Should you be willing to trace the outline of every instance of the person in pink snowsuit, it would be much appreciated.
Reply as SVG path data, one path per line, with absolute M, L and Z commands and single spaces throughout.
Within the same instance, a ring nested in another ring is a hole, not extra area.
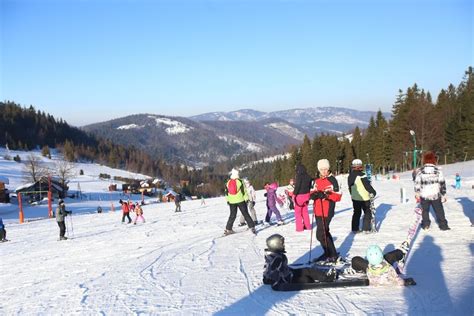
M 284 224 L 280 213 L 276 205 L 276 203 L 281 204 L 283 203 L 277 198 L 276 191 L 279 185 L 275 182 L 266 186 L 267 196 L 267 214 L 265 218 L 265 222 L 270 223 L 270 220 L 273 212 L 276 216 L 277 220 L 277 224 L 280 225 Z
M 297 164 L 296 169 L 295 188 L 293 192 L 293 197 L 295 217 L 296 231 L 301 232 L 305 230 L 311 230 L 311 223 L 309 217 L 308 210 L 308 206 L 310 198 L 310 191 L 312 187 L 312 183 L 313 179 L 307 172 L 305 168 L 302 164 Z
M 145 222 L 145 220 L 143 216 L 143 211 L 141 207 L 138 203 L 136 203 L 135 208 L 136 217 L 135 218 L 134 223 L 136 226 L 137 220 L 140 218 L 144 224 Z

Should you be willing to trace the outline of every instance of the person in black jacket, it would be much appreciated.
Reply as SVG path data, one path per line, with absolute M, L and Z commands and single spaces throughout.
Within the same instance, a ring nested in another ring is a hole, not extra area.
M 313 178 L 308 174 L 305 168 L 301 163 L 296 166 L 296 170 L 295 187 L 293 193 L 293 197 L 295 217 L 296 231 L 301 232 L 305 230 L 311 230 L 311 224 L 308 213 L 308 206 L 310 198 L 310 191 L 312 187 Z
M 376 192 L 363 172 L 363 165 L 361 159 L 354 159 L 352 162 L 352 169 L 348 178 L 348 186 L 352 199 L 354 211 L 352 218 L 352 232 L 357 234 L 360 230 L 359 226 L 360 224 L 361 210 L 364 210 L 363 231 L 369 232 L 371 229 L 371 219 L 372 217 L 370 209 L 370 198 L 376 196 Z
M 266 239 L 267 249 L 265 249 L 265 263 L 263 277 L 263 283 L 271 285 L 273 289 L 278 288 L 279 285 L 286 283 L 304 283 L 327 282 L 334 282 L 337 277 L 337 271 L 334 269 L 329 270 L 328 272 L 313 268 L 307 268 L 295 269 L 288 266 L 288 260 L 285 254 L 285 250 L 284 237 L 279 234 L 274 234 Z
M 72 214 L 72 212 L 65 209 L 65 204 L 64 202 L 61 198 L 59 201 L 58 207 L 56 211 L 56 220 L 60 229 L 60 240 L 64 240 L 68 239 L 65 236 L 66 229 L 65 222 L 65 218 L 68 214 Z

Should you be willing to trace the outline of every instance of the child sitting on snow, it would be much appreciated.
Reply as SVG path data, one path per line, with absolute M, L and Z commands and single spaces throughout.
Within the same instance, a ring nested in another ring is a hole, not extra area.
M 316 281 L 321 282 L 331 282 L 335 281 L 337 274 L 335 269 L 332 269 L 327 272 L 312 268 L 293 269 L 288 266 L 288 260 L 285 254 L 285 250 L 284 237 L 278 234 L 274 234 L 267 238 L 266 243 L 268 248 L 265 251 L 265 263 L 263 277 L 263 283 L 271 285 L 273 290 L 281 284 L 288 283 L 315 283 Z
M 384 255 L 380 247 L 376 245 L 369 246 L 366 253 L 366 259 L 357 256 L 352 259 L 351 266 L 354 271 L 366 273 L 369 280 L 369 284 L 373 286 L 396 285 L 416 285 L 416 282 L 411 278 L 407 278 L 405 279 L 401 278 L 395 269 L 392 265 L 396 262 L 402 260 L 406 253 L 406 247 L 409 246 L 403 243 L 401 249 L 396 249 Z

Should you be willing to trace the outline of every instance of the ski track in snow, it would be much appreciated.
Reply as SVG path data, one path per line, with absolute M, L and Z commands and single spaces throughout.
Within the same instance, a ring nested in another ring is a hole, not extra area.
M 58 225 L 54 219 L 40 219 L 20 224 L 6 215 L 18 210 L 0 208 L 0 214 L 5 220 L 9 242 L 0 244 L 2 298 L 0 302 L 0 314 L 137 315 L 265 315 L 375 314 L 452 315 L 474 315 L 472 300 L 474 296 L 472 261 L 474 248 L 473 237 L 473 208 L 474 161 L 442 167 L 448 183 L 448 200 L 445 205 L 446 216 L 452 231 L 444 232 L 439 230 L 431 214 L 432 226 L 429 232 L 419 231 L 413 241 L 412 251 L 406 274 L 416 280 L 418 285 L 411 287 L 370 287 L 340 288 L 295 292 L 275 292 L 268 286 L 262 284 L 263 258 L 266 237 L 278 232 L 285 235 L 289 262 L 306 262 L 309 255 L 310 232 L 296 233 L 293 214 L 282 209 L 282 215 L 289 224 L 282 226 L 258 226 L 258 236 L 246 230 L 227 237 L 221 237 L 230 211 L 223 198 L 207 199 L 205 206 L 200 206 L 201 201 L 182 201 L 183 213 L 174 213 L 174 203 L 151 204 L 144 206 L 145 224 L 121 224 L 121 211 L 96 214 L 94 201 L 78 202 L 68 199 L 65 204 L 75 214 L 66 221 L 69 230 L 73 221 L 75 239 L 58 242 Z M 413 217 L 412 184 L 409 173 L 404 173 L 400 181 L 382 180 L 373 182 L 379 195 L 377 201 L 377 225 L 379 233 L 349 235 L 352 207 L 344 176 L 339 178 L 344 198 L 337 206 L 331 229 L 337 247 L 341 254 L 350 256 L 363 255 L 368 245 L 377 244 L 389 252 L 404 240 Z M 259 220 L 264 217 L 266 209 L 262 190 L 258 192 L 256 209 Z M 455 191 L 449 184 L 459 170 L 463 178 L 463 188 Z M 311 258 L 321 255 L 321 248 L 313 234 Z M 400 204 L 399 187 L 406 187 L 410 203 Z M 84 182 L 82 189 L 87 192 L 88 188 Z

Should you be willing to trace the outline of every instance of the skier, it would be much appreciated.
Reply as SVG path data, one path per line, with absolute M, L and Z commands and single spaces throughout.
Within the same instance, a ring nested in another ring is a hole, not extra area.
M 339 192 L 339 186 L 337 181 L 329 169 L 330 165 L 328 159 L 322 159 L 317 162 L 317 167 L 319 172 L 319 176 L 315 181 L 313 188 L 311 191 L 311 196 L 314 200 L 314 205 L 313 209 L 315 214 L 317 227 L 316 234 L 317 239 L 320 243 L 324 251 L 324 253 L 314 261 L 321 261 L 336 262 L 338 258 L 338 254 L 334 245 L 333 238 L 330 232 L 329 227 L 331 221 L 334 215 L 335 203 L 341 200 L 341 195 Z
M 230 179 L 227 181 L 225 190 L 226 194 L 226 199 L 228 204 L 230 208 L 230 214 L 227 222 L 225 232 L 224 230 L 224 235 L 228 235 L 234 233 L 233 229 L 233 225 L 236 218 L 237 208 L 239 208 L 246 221 L 248 226 L 252 232 L 252 233 L 256 234 L 255 225 L 253 221 L 248 212 L 247 205 L 248 195 L 244 185 L 241 179 L 239 179 L 239 173 L 237 169 L 232 169 L 230 175 Z
M 129 208 L 129 204 L 127 202 L 123 201 L 120 198 L 119 203 L 121 204 L 122 212 L 122 223 L 125 222 L 125 219 L 127 216 L 128 220 L 129 225 L 132 221 L 129 214 L 130 210 Z
M 61 198 L 58 202 L 58 206 L 56 210 L 56 220 L 60 229 L 60 240 L 66 240 L 69 238 L 65 237 L 66 228 L 65 223 L 65 218 L 68 214 L 72 214 L 72 211 L 67 211 L 65 208 L 65 204 L 64 202 Z
M 201 206 L 206 205 L 205 199 L 204 196 L 201 196 Z
M 244 179 L 243 181 L 248 195 L 247 207 L 249 212 L 249 214 L 254 222 L 255 225 L 258 225 L 258 222 L 255 207 L 254 208 L 256 201 L 256 192 L 254 188 L 248 179 Z M 241 214 L 239 220 L 239 226 L 245 226 L 246 224 L 243 214 Z
M 380 247 L 376 245 L 369 246 L 366 253 L 366 259 L 358 256 L 352 258 L 351 267 L 354 271 L 366 273 L 369 280 L 370 285 L 374 286 L 393 285 L 416 285 L 416 282 L 411 278 L 402 279 L 392 265 L 403 259 L 407 252 L 408 244 L 403 244 L 400 248 L 387 253 L 384 255 Z M 350 269 L 346 272 L 353 273 Z
M 274 234 L 267 238 L 266 241 L 267 248 L 265 250 L 265 262 L 263 276 L 263 283 L 271 285 L 272 289 L 278 289 L 279 286 L 286 283 L 306 283 L 325 282 L 334 282 L 337 276 L 337 272 L 334 268 L 329 270 L 328 272 L 312 268 L 306 268 L 296 269 L 288 267 L 288 260 L 286 256 L 284 237 L 279 234 Z
M 460 173 L 456 173 L 455 180 L 455 187 L 456 189 L 460 189 L 461 187 L 461 178 L 459 174 Z
M 429 216 L 430 206 L 432 206 L 435 212 L 437 222 L 440 229 L 444 231 L 449 230 L 448 223 L 445 217 L 444 207 L 442 203 L 446 202 L 446 185 L 444 177 L 440 169 L 436 165 L 436 157 L 433 152 L 429 151 L 424 154 L 423 159 L 423 165 L 416 177 L 414 186 L 416 194 L 415 197 L 420 203 L 423 210 L 422 215 L 422 221 L 421 225 L 424 230 L 430 229 L 430 220 Z
M 354 159 L 352 162 L 352 169 L 348 178 L 348 187 L 352 199 L 354 211 L 352 218 L 352 231 L 354 234 L 360 232 L 360 224 L 361 210 L 364 210 L 363 231 L 367 232 L 371 232 L 371 219 L 372 217 L 370 209 L 370 195 L 375 198 L 376 192 L 363 172 L 363 165 L 361 159 Z
M 136 225 L 137 221 L 140 218 L 144 224 L 145 222 L 145 220 L 143 216 L 143 211 L 141 207 L 137 201 L 135 208 L 136 217 L 134 221 L 134 225 Z
M 179 193 L 177 193 L 174 200 L 175 204 L 175 212 L 181 212 L 181 194 Z
M 287 186 L 285 190 L 285 193 L 289 202 L 289 208 L 290 210 L 294 210 L 294 204 L 293 199 L 295 186 L 294 184 L 294 180 L 293 178 L 289 180 L 289 184 Z
M 308 213 L 308 207 L 310 196 L 310 192 L 312 185 L 313 179 L 309 175 L 306 170 L 306 168 L 301 164 L 296 165 L 296 171 L 295 186 L 293 194 L 294 206 L 295 217 L 296 231 L 301 232 L 305 230 L 311 230 L 311 224 Z
M 0 218 L 0 242 L 4 242 L 9 240 L 6 239 L 6 231 L 5 226 L 3 222 L 2 218 Z
M 265 223 L 270 223 L 270 220 L 273 212 L 276 216 L 278 225 L 283 225 L 284 223 L 282 219 L 281 215 L 276 205 L 278 202 L 281 206 L 282 202 L 277 198 L 276 191 L 279 185 L 275 182 L 266 186 L 267 196 L 267 213 L 265 219 Z

